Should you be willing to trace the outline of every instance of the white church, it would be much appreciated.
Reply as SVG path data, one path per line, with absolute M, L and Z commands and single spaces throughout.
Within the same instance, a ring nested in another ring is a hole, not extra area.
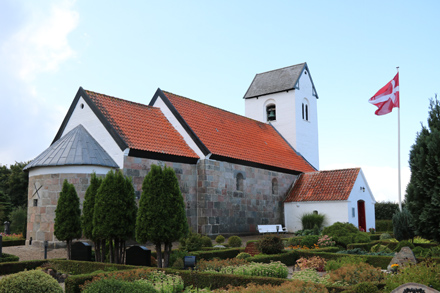
M 54 248 L 61 243 L 53 236 L 55 209 L 64 179 L 74 184 L 82 203 L 92 172 L 104 177 L 109 170 L 121 170 L 127 176 L 132 177 L 138 199 L 142 192 L 142 182 L 152 164 L 171 167 L 175 170 L 185 202 L 188 224 L 193 230 L 206 235 L 244 235 L 257 233 L 257 226 L 263 224 L 281 224 L 291 232 L 302 229 L 300 218 L 302 214 L 312 212 L 326 215 L 328 226 L 336 221 L 349 222 L 363 230 L 375 227 L 374 198 L 361 168 L 319 171 L 318 125 L 318 95 L 307 64 L 303 63 L 257 74 L 245 94 L 245 117 L 169 92 L 158 89 L 151 99 L 141 104 L 80 88 L 77 93 L 51 145 L 24 168 L 29 171 L 28 217 L 27 238 L 32 237 L 37 246 L 47 240 Z

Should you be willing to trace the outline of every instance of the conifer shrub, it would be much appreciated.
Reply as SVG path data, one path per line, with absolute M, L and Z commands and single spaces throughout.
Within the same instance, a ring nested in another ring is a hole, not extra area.
M 392 251 L 391 249 L 386 246 L 379 243 L 371 247 L 370 251 L 373 252 L 384 252 L 391 253 Z
M 328 271 L 334 271 L 347 264 L 355 264 L 364 263 L 368 260 L 367 259 L 366 257 L 361 257 L 345 256 L 347 257 L 343 257 L 331 260 L 328 260 L 325 266 L 325 270 Z
M 216 243 L 220 244 L 224 243 L 225 239 L 225 237 L 221 235 L 218 235 L 215 240 L 216 242 Z
M 260 251 L 264 254 L 278 254 L 282 252 L 284 248 L 284 245 L 282 240 L 281 237 L 274 235 L 265 235 L 258 243 L 257 245 L 259 250 Z
M 228 243 L 230 247 L 241 247 L 242 243 L 242 239 L 238 236 L 232 236 L 228 238 Z
M 402 211 L 396 211 L 393 216 L 392 218 L 393 224 L 393 230 L 394 238 L 395 238 L 400 241 L 402 240 L 406 240 L 414 238 L 415 234 L 413 224 L 413 218 L 409 211 L 405 208 L 403 208 Z
M 212 244 L 212 239 L 211 241 L 210 237 L 206 236 L 202 236 L 201 239 L 203 248 L 204 247 L 210 247 L 214 246 Z
M 25 271 L 10 275 L 6 276 L 1 280 L 0 285 L 0 293 L 15 292 L 25 292 L 42 293 L 46 292 L 51 293 L 62 293 L 63 291 L 58 283 L 54 278 L 47 274 L 39 270 L 34 270 L 30 271 Z

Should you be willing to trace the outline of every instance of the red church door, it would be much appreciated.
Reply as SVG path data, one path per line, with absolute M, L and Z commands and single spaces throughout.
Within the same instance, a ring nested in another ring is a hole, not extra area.
M 358 224 L 359 230 L 364 231 L 366 231 L 366 222 L 365 207 L 365 203 L 363 200 L 359 200 L 357 203 L 358 213 Z

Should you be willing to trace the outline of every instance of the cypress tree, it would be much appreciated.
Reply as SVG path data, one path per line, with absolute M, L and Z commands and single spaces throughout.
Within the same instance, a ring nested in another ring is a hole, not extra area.
M 411 177 L 406 192 L 406 201 L 408 209 L 412 216 L 414 221 L 414 227 L 417 234 L 425 238 L 440 241 L 440 210 L 440 105 L 436 96 L 435 100 L 430 100 L 430 108 L 427 127 L 422 125 L 422 130 L 417 135 L 416 140 L 410 151 L 409 163 L 411 171 Z
M 158 262 L 158 267 L 162 267 L 162 244 L 164 244 L 164 267 L 168 266 L 168 261 L 172 246 L 172 242 L 177 240 L 188 232 L 188 227 L 183 198 L 180 191 L 177 178 L 172 168 L 165 167 L 164 169 L 156 165 L 152 165 L 150 171 L 144 179 L 142 187 L 142 191 L 136 223 L 136 240 L 141 243 L 149 241 L 153 242 L 156 247 Z
M 79 198 L 76 192 L 75 187 L 66 180 L 64 180 L 62 190 L 60 194 L 55 212 L 54 234 L 58 240 L 65 241 L 67 242 L 67 247 L 68 259 L 71 259 L 71 243 L 73 239 L 81 237 L 81 226 L 80 215 L 81 215 Z
M 101 242 L 93 236 L 93 220 L 95 200 L 96 195 L 99 188 L 102 182 L 102 178 L 97 177 L 95 173 L 92 173 L 90 184 L 86 191 L 84 199 L 81 220 L 82 227 L 84 236 L 94 242 L 95 252 L 95 261 L 101 261 L 100 254 L 100 246 Z
M 134 189 L 130 179 L 124 177 L 121 171 L 114 172 L 109 171 L 99 188 L 96 195 L 94 208 L 93 221 L 93 237 L 101 240 L 101 260 L 105 260 L 105 243 L 109 243 L 110 257 L 110 262 L 117 263 L 123 262 L 123 256 L 125 253 L 125 241 L 132 237 L 134 233 L 136 214 L 136 206 Z

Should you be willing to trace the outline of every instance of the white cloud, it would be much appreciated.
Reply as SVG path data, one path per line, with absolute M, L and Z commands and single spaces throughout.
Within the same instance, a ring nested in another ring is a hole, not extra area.
M 60 64 L 64 61 L 75 56 L 75 51 L 69 46 L 67 35 L 77 27 L 79 19 L 79 13 L 72 9 L 74 1 L 55 1 L 48 8 L 42 7 L 39 2 L 26 9 L 31 11 L 27 22 L 21 28 L 2 44 L 2 52 L 4 56 L 8 56 L 8 68 L 20 78 L 26 81 L 32 80 L 36 74 L 43 72 L 54 72 L 58 70 Z
M 53 72 L 58 72 L 64 63 L 75 56 L 75 51 L 69 43 L 68 35 L 77 27 L 79 20 L 79 14 L 74 8 L 74 1 L 51 1 L 29 1 L 15 2 L 15 6 L 5 6 L 9 11 L 2 10 L 3 15 L 11 15 L 11 19 L 16 15 L 24 16 L 5 32 L 0 40 L 0 87 L 2 91 L 0 98 L 0 132 L 2 136 L 2 142 L 0 146 L 0 164 L 12 164 L 16 161 L 26 161 L 33 158 L 48 147 L 60 124 L 62 117 L 67 111 L 60 103 L 58 96 L 51 97 L 51 90 L 44 88 L 44 94 L 40 85 L 44 82 L 44 78 L 53 79 Z M 8 23 L 7 19 L 0 20 L 0 25 Z M 52 73 L 47 76 L 41 73 Z

